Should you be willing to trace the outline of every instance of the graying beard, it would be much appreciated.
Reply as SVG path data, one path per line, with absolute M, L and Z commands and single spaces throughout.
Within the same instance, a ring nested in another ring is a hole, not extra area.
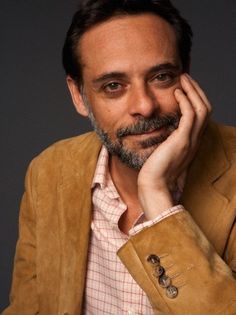
M 116 144 L 112 143 L 112 142 L 108 134 L 109 133 L 104 132 L 98 125 L 92 112 L 89 109 L 89 118 L 92 125 L 95 131 L 99 137 L 101 141 L 107 149 L 110 154 L 113 155 L 117 156 L 121 161 L 129 167 L 138 170 L 140 170 L 147 158 L 143 158 L 141 157 L 136 153 L 123 148 L 122 143 Z

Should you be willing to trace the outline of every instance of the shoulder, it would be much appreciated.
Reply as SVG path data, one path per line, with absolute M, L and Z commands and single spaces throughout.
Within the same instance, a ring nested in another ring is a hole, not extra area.
M 35 179 L 39 177 L 44 177 L 44 176 L 53 178 L 63 169 L 67 171 L 72 168 L 77 168 L 83 166 L 87 166 L 91 164 L 95 164 L 101 147 L 101 144 L 97 136 L 94 132 L 89 132 L 82 135 L 58 141 L 50 146 L 32 160 L 27 173 L 31 173 Z
M 75 155 L 79 156 L 80 154 L 84 154 L 89 151 L 92 152 L 95 147 L 100 145 L 99 141 L 95 133 L 93 132 L 89 132 L 84 134 L 70 138 L 66 139 L 60 140 L 50 146 L 40 153 L 34 160 L 35 160 L 40 163 L 47 160 L 53 160 L 54 162 L 58 159 L 69 157 L 73 157 Z
M 60 140 L 50 146 L 40 153 L 37 157 L 37 159 L 52 158 L 56 154 L 63 155 L 72 154 L 75 152 L 79 153 L 84 151 L 84 149 L 88 149 L 93 146 L 94 142 L 98 143 L 97 135 L 93 132 L 89 132 L 84 134 L 70 138 L 66 139 Z
M 236 128 L 231 126 L 227 126 L 219 124 L 214 123 L 212 126 L 215 131 L 213 133 L 217 136 L 219 144 L 217 152 L 213 151 L 211 152 L 213 164 L 215 163 L 215 171 L 218 172 L 219 168 L 222 167 L 223 173 L 219 177 L 215 184 L 218 190 L 224 193 L 222 194 L 227 197 L 229 201 L 230 200 L 235 200 L 236 184 L 236 175 L 235 177 L 236 171 Z M 223 154 L 217 154 L 221 151 Z
M 236 127 L 219 124 L 214 123 L 215 127 L 217 130 L 219 134 L 220 139 L 222 143 L 225 153 L 229 161 L 230 161 L 236 164 Z

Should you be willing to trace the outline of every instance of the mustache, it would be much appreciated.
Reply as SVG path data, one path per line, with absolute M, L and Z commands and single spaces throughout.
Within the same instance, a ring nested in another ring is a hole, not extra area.
M 180 115 L 178 114 L 171 114 L 169 115 L 157 116 L 149 118 L 146 118 L 142 117 L 135 123 L 131 125 L 121 128 L 118 129 L 116 133 L 117 138 L 122 138 L 126 136 L 133 135 L 137 135 L 141 134 L 165 127 L 173 129 L 175 129 L 178 127 L 180 119 Z

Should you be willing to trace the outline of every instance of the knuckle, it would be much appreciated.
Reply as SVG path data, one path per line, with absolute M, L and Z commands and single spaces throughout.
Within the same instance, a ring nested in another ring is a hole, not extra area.
M 197 110 L 197 115 L 201 117 L 203 117 L 207 116 L 208 112 L 207 108 L 204 106 L 203 108 L 203 106 Z

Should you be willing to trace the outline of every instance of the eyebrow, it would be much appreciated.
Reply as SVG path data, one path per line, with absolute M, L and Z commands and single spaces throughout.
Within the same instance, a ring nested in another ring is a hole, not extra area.
M 93 85 L 97 85 L 104 82 L 105 81 L 109 80 L 122 79 L 127 79 L 128 77 L 126 73 L 117 71 L 113 71 L 113 72 L 104 73 L 100 75 L 92 81 Z M 149 76 L 163 70 L 169 70 L 177 72 L 181 69 L 180 65 L 175 65 L 171 63 L 162 63 L 164 64 L 159 64 L 155 65 L 147 70 L 146 72 L 146 76 Z

